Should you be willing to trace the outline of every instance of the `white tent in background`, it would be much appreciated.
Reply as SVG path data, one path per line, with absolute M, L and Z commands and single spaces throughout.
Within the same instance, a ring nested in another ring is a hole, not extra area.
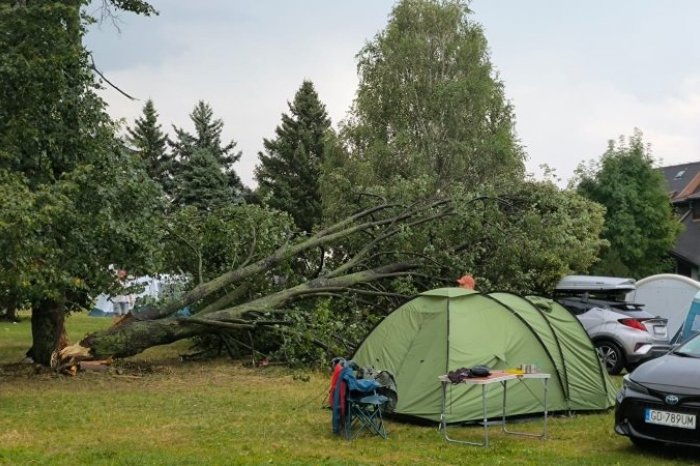
M 106 294 L 102 293 L 103 294 L 98 295 L 93 306 L 94 309 L 101 311 L 106 314 L 113 314 L 114 310 L 112 301 L 110 300 L 110 296 Z
M 627 300 L 645 305 L 644 309 L 654 315 L 668 319 L 669 336 L 675 336 L 680 329 L 685 320 L 694 297 L 700 290 L 700 282 L 685 276 L 674 274 L 659 274 L 646 277 L 636 282 L 636 289 L 627 294 Z
M 160 275 L 159 277 L 143 276 L 132 279 L 126 282 L 125 287 L 134 287 L 138 286 L 140 291 L 133 296 L 137 302 L 140 298 L 151 297 L 157 299 L 161 298 L 163 294 L 172 293 L 174 287 L 187 281 L 186 277 L 179 275 Z M 96 299 L 93 307 L 105 314 L 113 314 L 114 310 L 112 302 L 109 295 L 102 293 Z

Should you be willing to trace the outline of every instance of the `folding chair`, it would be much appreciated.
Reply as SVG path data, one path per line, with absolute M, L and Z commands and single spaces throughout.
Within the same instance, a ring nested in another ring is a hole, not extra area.
M 329 402 L 333 411 L 332 421 L 334 433 L 343 435 L 346 439 L 350 440 L 357 437 L 365 430 L 371 434 L 380 436 L 386 440 L 387 435 L 382 416 L 382 407 L 389 399 L 385 396 L 377 394 L 376 389 L 382 385 L 374 379 L 356 379 L 350 364 L 343 360 L 336 365 L 332 379 L 329 394 Z
M 389 400 L 386 396 L 375 394 L 367 395 L 356 398 L 352 393 L 348 400 L 349 406 L 349 415 L 345 425 L 345 438 L 352 439 L 357 437 L 365 430 L 371 434 L 380 436 L 387 440 L 387 433 L 383 423 L 382 406 Z

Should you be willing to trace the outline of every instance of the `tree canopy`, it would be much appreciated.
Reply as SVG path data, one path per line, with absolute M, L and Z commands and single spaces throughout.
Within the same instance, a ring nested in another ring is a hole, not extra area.
M 204 101 L 199 101 L 190 114 L 190 118 L 194 126 L 195 132 L 191 133 L 181 128 L 173 127 L 176 137 L 172 143 L 172 157 L 175 161 L 175 176 L 178 176 L 181 167 L 187 165 L 191 158 L 199 151 L 201 156 L 202 151 L 209 153 L 221 168 L 222 172 L 228 176 L 228 184 L 238 196 L 245 190 L 233 166 L 241 157 L 242 153 L 235 150 L 237 143 L 233 140 L 225 144 L 221 141 L 224 124 L 222 120 L 215 118 L 212 107 Z
M 234 190 L 229 184 L 229 177 L 222 171 L 220 162 L 210 150 L 203 148 L 194 151 L 180 167 L 174 179 L 173 195 L 175 204 L 181 207 L 192 205 L 201 210 L 212 209 L 222 205 L 234 203 Z
M 137 152 L 144 164 L 148 175 L 164 187 L 170 188 L 172 177 L 172 162 L 167 150 L 168 137 L 162 130 L 158 120 L 158 114 L 152 100 L 148 98 L 143 108 L 143 115 L 136 119 L 133 128 L 127 128 L 127 135 L 126 140 L 133 150 Z
M 513 109 L 504 96 L 504 88 L 491 64 L 486 40 L 481 27 L 471 19 L 467 1 L 458 0 L 402 0 L 395 5 L 386 28 L 380 32 L 358 54 L 359 85 L 350 120 L 346 122 L 343 133 L 350 150 L 351 160 L 365 165 L 358 183 L 371 182 L 379 184 L 397 177 L 410 179 L 419 173 L 431 175 L 435 189 L 445 189 L 457 183 L 466 185 L 476 190 L 483 184 L 491 184 L 503 179 L 522 178 L 524 171 L 524 153 L 514 133 Z
M 330 140 L 327 135 L 331 129 L 331 123 L 324 106 L 320 101 L 311 81 L 303 82 L 289 106 L 289 114 L 283 114 L 281 123 L 275 130 L 276 138 L 264 140 L 265 153 L 259 153 L 259 163 L 255 171 L 255 177 L 258 183 L 258 195 L 267 205 L 289 213 L 301 231 L 310 232 L 314 226 L 320 223 L 322 213 L 320 188 L 319 184 L 325 153 Z
M 82 44 L 84 28 L 79 9 L 83 2 L 19 2 L 15 5 L 0 3 L 0 132 L 0 175 L 6 183 L 0 201 L 0 228 L 11 233 L 1 238 L 3 256 L 0 260 L 0 285 L 10 305 L 27 305 L 32 307 L 33 356 L 38 363 L 47 364 L 61 337 L 65 312 L 85 308 L 96 293 L 114 281 L 108 268 L 111 263 L 142 270 L 148 267 L 150 249 L 158 240 L 148 231 L 152 221 L 149 214 L 158 202 L 157 189 L 137 163 L 126 153 L 115 135 L 115 128 L 105 111 L 105 103 L 97 96 L 88 55 Z M 127 2 L 133 6 L 145 2 Z
M 588 168 L 579 166 L 577 190 L 580 194 L 604 206 L 606 210 L 603 236 L 610 244 L 602 253 L 600 262 L 594 266 L 593 272 L 604 275 L 641 277 L 670 270 L 669 252 L 673 247 L 682 227 L 674 217 L 662 173 L 654 165 L 654 159 L 640 132 L 636 132 L 633 136 L 626 138 L 622 137 L 616 142 L 610 140 L 608 148 L 597 163 Z

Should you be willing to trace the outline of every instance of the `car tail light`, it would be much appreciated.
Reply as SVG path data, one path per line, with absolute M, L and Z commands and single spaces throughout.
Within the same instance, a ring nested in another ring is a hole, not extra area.
M 644 326 L 642 322 L 636 319 L 630 318 L 623 318 L 625 319 L 620 319 L 617 321 L 626 326 L 643 331 L 647 331 L 646 327 Z

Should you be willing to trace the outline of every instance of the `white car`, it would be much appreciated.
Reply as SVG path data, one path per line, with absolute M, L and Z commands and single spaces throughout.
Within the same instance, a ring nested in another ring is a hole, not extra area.
M 594 344 L 601 360 L 610 374 L 618 374 L 625 368 L 630 371 L 643 361 L 665 354 L 670 348 L 667 326 L 667 319 L 657 317 L 643 309 L 642 305 L 624 301 L 625 294 L 634 289 L 634 280 L 611 277 L 569 276 L 561 280 L 557 286 L 554 299 L 569 310 L 580 320 Z

